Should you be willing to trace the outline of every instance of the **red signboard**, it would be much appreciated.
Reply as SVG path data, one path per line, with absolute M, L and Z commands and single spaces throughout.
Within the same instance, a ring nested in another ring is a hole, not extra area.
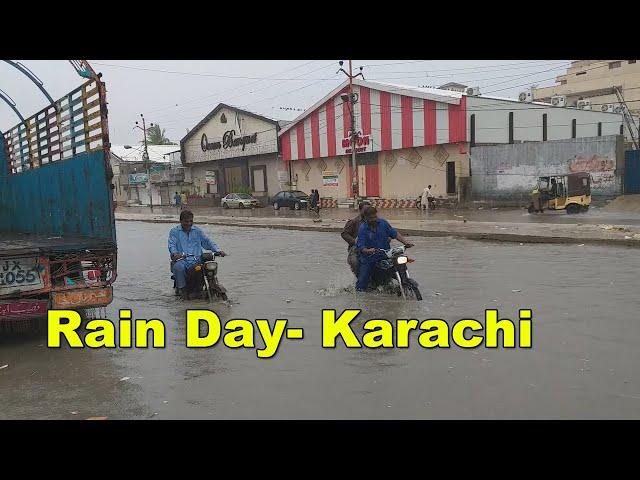
M 366 151 L 368 146 L 370 142 L 370 135 L 358 135 L 356 139 L 356 152 L 362 152 Z M 342 148 L 345 149 L 345 153 L 351 153 L 352 149 L 353 140 L 350 138 L 342 138 Z
M 37 301 L 20 301 L 9 303 L 0 303 L 0 318 L 5 317 L 39 316 L 48 314 L 47 313 L 49 302 L 48 300 L 41 300 Z

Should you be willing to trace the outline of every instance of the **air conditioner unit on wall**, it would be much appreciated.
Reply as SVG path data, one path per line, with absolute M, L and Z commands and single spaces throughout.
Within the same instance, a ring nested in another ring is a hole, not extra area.
M 601 106 L 601 111 L 604 112 L 610 113 L 614 113 L 615 107 L 615 105 L 613 104 L 604 104 L 602 105 Z
M 590 110 L 592 109 L 591 105 L 591 101 L 587 100 L 578 100 L 576 104 L 576 107 L 579 109 L 586 110 Z
M 480 94 L 479 87 L 471 87 L 466 89 L 466 94 L 469 96 L 477 96 Z
M 529 102 L 527 103 L 533 102 L 533 95 L 531 90 L 527 90 L 529 91 L 521 92 L 519 95 L 518 99 L 522 102 Z
M 566 97 L 563 95 L 559 95 L 555 96 L 551 96 L 551 102 L 552 106 L 559 107 L 565 107 L 566 105 Z

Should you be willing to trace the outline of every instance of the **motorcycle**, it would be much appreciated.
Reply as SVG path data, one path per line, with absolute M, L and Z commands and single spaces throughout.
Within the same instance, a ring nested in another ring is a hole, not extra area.
M 379 260 L 375 265 L 371 277 L 370 284 L 370 288 L 377 289 L 380 287 L 385 288 L 390 287 L 396 291 L 398 296 L 402 296 L 406 300 L 413 295 L 417 301 L 422 301 L 422 296 L 417 282 L 409 276 L 407 264 L 415 261 L 408 258 L 405 253 L 407 247 L 400 245 L 387 250 L 381 249 L 377 249 L 377 253 L 383 253 L 386 258 Z
M 435 210 L 438 205 L 435 197 L 429 197 L 428 202 L 428 209 L 431 210 Z M 416 201 L 415 206 L 417 209 L 421 210 L 423 209 L 422 202 L 422 196 L 418 197 Z
M 218 265 L 214 258 L 221 255 L 217 252 L 213 253 L 209 252 L 204 252 L 198 260 L 198 262 L 187 270 L 187 280 L 186 291 L 188 299 L 195 298 L 202 298 L 206 292 L 209 302 L 213 302 L 215 298 L 225 301 L 228 299 L 226 290 L 219 282 L 217 277 Z M 173 287 L 177 296 L 179 293 L 173 273 L 170 278 L 174 281 Z M 181 258 L 198 258 L 194 255 L 187 255 Z M 173 267 L 173 261 L 170 266 Z

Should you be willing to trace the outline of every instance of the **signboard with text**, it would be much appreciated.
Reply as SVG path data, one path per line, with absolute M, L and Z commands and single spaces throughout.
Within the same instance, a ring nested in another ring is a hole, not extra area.
M 370 144 L 370 135 L 364 135 L 358 134 L 356 141 L 356 153 L 363 152 L 367 151 Z M 349 137 L 347 138 L 343 138 L 341 144 L 345 154 L 349 154 L 352 153 L 353 140 Z
M 333 172 L 326 172 L 322 174 L 323 180 L 323 186 L 335 186 L 335 187 L 339 186 L 338 179 L 338 174 L 337 174 Z
M 148 175 L 145 173 L 132 173 L 134 174 L 129 174 L 129 185 L 135 185 L 146 184 L 148 181 Z
M 216 185 L 217 183 L 216 172 L 214 171 L 205 171 L 205 183 L 208 185 Z

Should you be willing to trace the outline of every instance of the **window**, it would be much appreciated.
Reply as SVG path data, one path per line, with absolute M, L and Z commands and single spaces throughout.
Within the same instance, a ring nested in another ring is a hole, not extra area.
M 508 123 L 508 134 L 509 138 L 508 143 L 513 145 L 514 141 L 514 114 L 513 112 L 509 112 Z
M 470 118 L 470 146 L 475 146 L 475 114 L 472 114 Z
M 635 64 L 636 62 L 636 60 L 628 60 L 628 64 Z
M 620 135 L 624 135 L 624 126 L 622 125 L 620 125 Z
M 576 119 L 573 119 L 572 122 L 572 138 L 577 138 L 577 123 Z
M 617 61 L 615 62 L 611 62 L 607 65 L 609 65 L 609 69 L 613 69 L 621 67 L 621 61 Z
M 567 84 L 567 80 L 561 80 L 560 83 L 560 85 L 565 85 Z
M 598 122 L 597 127 L 597 135 L 598 137 L 602 136 L 602 123 L 600 122 Z
M 585 75 L 586 73 L 586 71 L 581 71 L 583 72 L 578 72 L 577 71 L 576 76 Z
M 547 113 L 543 114 L 542 122 L 543 136 L 543 141 L 547 141 Z

